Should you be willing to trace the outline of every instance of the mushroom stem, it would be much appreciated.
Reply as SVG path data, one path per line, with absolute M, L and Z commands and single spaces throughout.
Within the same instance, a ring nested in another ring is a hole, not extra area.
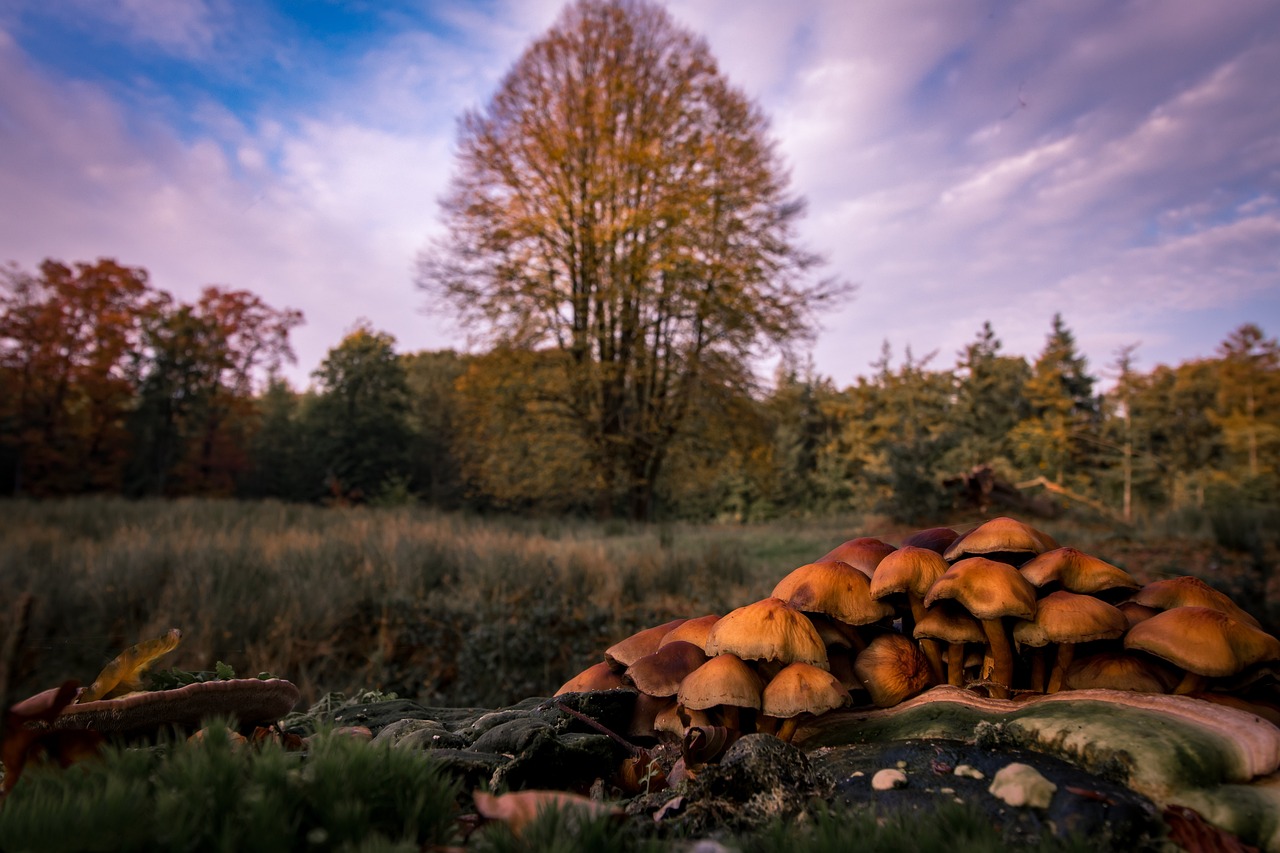
M 940 644 L 933 638 L 920 638 L 918 641 L 933 674 L 933 683 L 940 684 L 945 680 L 940 648 Z M 927 611 L 923 603 L 923 598 L 915 593 L 908 593 L 908 600 L 910 604 L 910 619 L 907 614 L 903 614 L 903 633 L 908 637 L 914 636 L 914 625 L 919 623 L 924 617 Z
M 721 706 L 722 718 L 725 727 L 732 730 L 737 733 L 742 734 L 740 713 L 737 706 L 727 704 Z
M 1030 689 L 1035 692 L 1040 693 L 1045 693 L 1045 652 L 1043 648 L 1033 648 L 1029 651 L 1031 664 L 1030 681 Z
M 947 665 L 948 677 L 947 682 L 952 686 L 963 687 L 964 681 L 964 662 L 966 654 L 965 643 L 961 642 L 949 643 Z
M 1008 699 L 1012 679 L 1013 657 L 1011 646 L 1001 618 L 981 620 L 990 649 L 993 664 L 990 678 L 992 682 L 991 694 L 993 698 Z
M 1207 682 L 1207 677 L 1188 671 L 1186 671 L 1182 679 L 1172 692 L 1176 695 L 1181 695 L 1203 691 Z
M 1075 643 L 1062 643 L 1058 645 L 1055 662 L 1051 672 L 1047 689 L 1047 693 L 1056 693 L 1061 689 L 1065 672 L 1073 663 Z
M 799 717 L 797 716 L 783 720 L 777 732 L 777 737 L 785 742 L 789 743 L 792 739 L 798 727 Z

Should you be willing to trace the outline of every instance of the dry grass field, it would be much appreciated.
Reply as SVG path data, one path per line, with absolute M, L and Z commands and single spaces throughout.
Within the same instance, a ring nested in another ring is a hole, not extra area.
M 332 509 L 284 504 L 185 500 L 170 502 L 96 498 L 42 503 L 7 501 L 0 512 L 0 642 L 10 630 L 12 604 L 26 591 L 34 596 L 27 633 L 12 662 L 9 693 L 13 699 L 72 678 L 88 681 L 121 649 L 176 626 L 184 632 L 183 644 L 158 666 L 206 671 L 222 660 L 244 675 L 265 671 L 294 680 L 308 702 L 331 691 L 385 690 L 430 704 L 495 706 L 551 692 L 615 641 L 642 627 L 680 616 L 720 613 L 767 595 L 779 577 L 853 536 L 874 535 L 896 544 L 910 531 L 876 518 L 741 525 L 638 525 L 567 520 L 486 519 L 419 509 Z M 1041 525 L 1061 541 L 1101 555 L 1143 578 L 1196 573 L 1234 596 L 1266 621 L 1274 615 L 1273 553 L 1251 553 L 1220 545 L 1208 523 L 1185 517 L 1165 519 L 1138 532 L 1060 522 Z M 963 531 L 981 519 L 940 519 Z

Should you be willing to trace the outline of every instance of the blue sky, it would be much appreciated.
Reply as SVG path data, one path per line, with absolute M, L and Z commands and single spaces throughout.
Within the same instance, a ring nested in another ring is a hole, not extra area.
M 884 339 L 946 368 L 988 319 L 1009 352 L 1035 356 L 1059 310 L 1100 376 L 1121 346 L 1136 343 L 1139 369 L 1210 355 L 1230 330 L 1247 321 L 1280 335 L 1280 5 L 1271 0 L 1020 0 L 859 0 L 670 0 L 675 21 L 706 37 L 726 76 L 762 104 L 808 210 L 800 238 L 830 261 L 824 272 L 859 285 L 845 308 L 827 315 L 810 351 L 818 371 L 844 385 L 869 372 Z M 154 284 L 188 298 L 210 283 L 250 289 L 274 305 L 302 309 L 308 323 L 294 334 L 298 385 L 360 317 L 395 335 L 403 351 L 468 346 L 447 315 L 433 314 L 413 282 L 414 257 L 439 230 L 437 202 L 453 168 L 450 152 L 459 113 L 484 104 L 522 49 L 554 23 L 562 4 L 548 0 L 239 3 L 226 0 L 0 0 L 0 258 L 30 270 L 46 257 L 69 261 L 109 257 L 150 270 Z

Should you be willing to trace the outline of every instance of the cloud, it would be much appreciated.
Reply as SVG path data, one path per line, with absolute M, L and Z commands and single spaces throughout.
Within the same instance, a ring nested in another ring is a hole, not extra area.
M 990 319 L 1010 352 L 1035 355 L 1055 313 L 1062 310 L 1094 362 L 1105 362 L 1118 342 L 1141 340 L 1163 361 L 1209 352 L 1225 332 L 1192 321 L 1203 314 L 1279 325 L 1280 107 L 1271 90 L 1280 73 L 1280 7 L 1268 1 L 1143 3 L 965 0 L 944 4 L 826 0 L 670 0 L 672 17 L 705 36 L 727 77 L 761 102 L 792 171 L 794 189 L 810 202 L 801 238 L 831 261 L 826 271 L 862 285 L 847 310 L 827 317 L 814 353 L 819 370 L 842 384 L 867 371 L 884 338 L 920 353 L 939 348 L 941 367 Z M 78 79 L 23 52 L 26 12 L 0 12 L 0 195 L 18 202 L 0 207 L 0 258 L 32 267 L 44 257 L 84 261 L 104 254 L 150 268 L 158 285 L 190 297 L 209 281 L 253 289 L 274 305 L 303 308 L 309 323 L 296 336 L 303 378 L 359 316 L 396 335 L 405 350 L 461 344 L 445 318 L 422 317 L 423 297 L 411 286 L 414 257 L 438 227 L 436 202 L 451 173 L 456 118 L 462 110 L 483 105 L 522 50 L 560 15 L 560 0 L 432 3 L 428 18 L 390 6 L 381 13 L 402 23 L 334 53 L 292 29 L 284 13 L 252 12 L 222 1 L 84 3 L 76 13 L 126 47 L 175 57 L 215 82 L 179 95 L 147 77 Z

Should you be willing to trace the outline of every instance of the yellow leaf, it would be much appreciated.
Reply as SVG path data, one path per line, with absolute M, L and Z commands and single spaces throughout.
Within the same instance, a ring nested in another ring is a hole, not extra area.
M 181 639 L 181 632 L 175 627 L 161 637 L 141 642 L 121 653 L 102 670 L 95 681 L 78 698 L 77 703 L 85 703 L 133 691 L 139 688 L 141 676 L 154 661 L 177 647 Z

